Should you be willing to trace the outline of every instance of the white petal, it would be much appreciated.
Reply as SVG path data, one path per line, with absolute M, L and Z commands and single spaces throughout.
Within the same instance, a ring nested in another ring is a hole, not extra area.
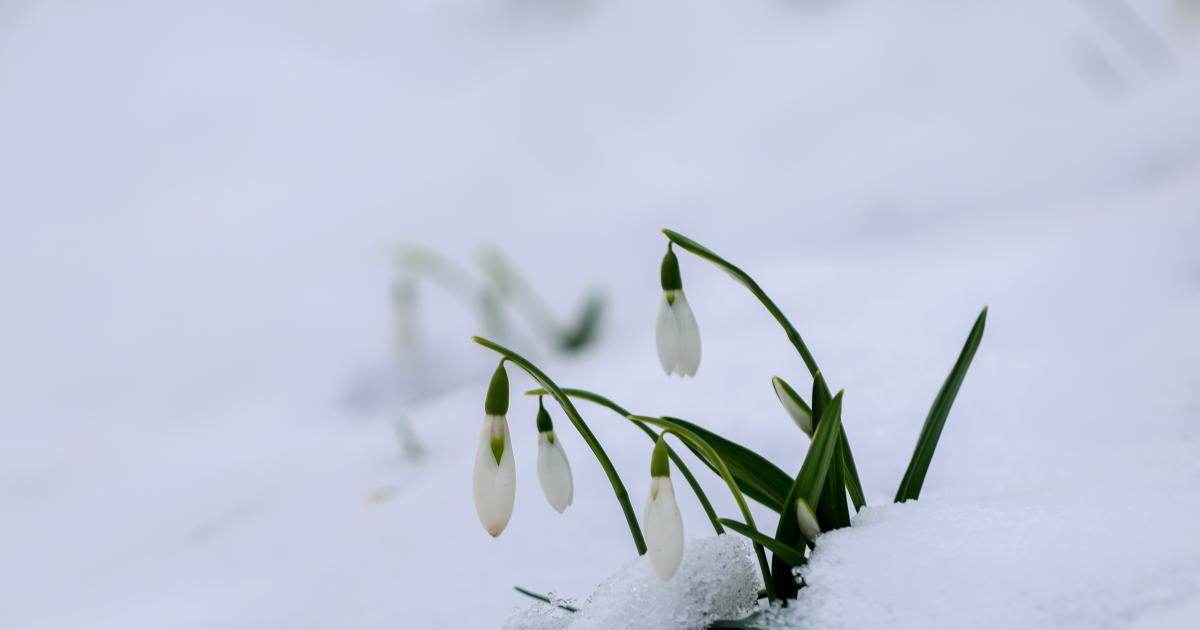
M 681 515 L 676 502 L 672 483 L 669 477 L 653 477 L 644 515 L 643 525 L 649 560 L 655 573 L 660 579 L 669 580 L 676 572 L 681 562 L 683 554 L 683 527 Z
M 779 401 L 793 420 L 805 434 L 812 438 L 812 419 L 793 399 L 783 388 L 782 382 L 777 378 L 773 378 L 772 382 Z
M 658 355 L 661 364 L 665 372 L 670 375 L 677 371 L 679 333 L 675 313 L 667 299 L 667 293 L 664 291 L 656 323 L 656 339 Z
M 473 486 L 475 505 L 480 522 L 493 537 L 499 536 L 506 526 L 512 514 L 515 500 L 515 467 L 511 438 L 505 416 L 485 416 L 480 436 L 475 465 Z M 500 460 L 498 464 L 491 449 L 492 435 L 503 436 L 504 446 Z
M 683 291 L 678 289 L 672 309 L 676 316 L 679 337 L 678 346 L 678 358 L 676 366 L 680 374 L 684 376 L 694 376 L 698 369 L 701 358 L 701 344 L 699 330 L 695 317 Z
M 540 484 L 545 496 L 553 508 L 561 513 L 573 502 L 573 481 L 571 469 L 564 450 L 556 435 L 552 443 L 549 437 L 553 432 L 539 433 L 538 472 Z

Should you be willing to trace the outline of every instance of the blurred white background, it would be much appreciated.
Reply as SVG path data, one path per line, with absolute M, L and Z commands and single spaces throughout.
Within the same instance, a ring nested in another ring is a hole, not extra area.
M 705 362 L 697 381 L 666 381 L 651 350 L 662 226 L 681 230 L 743 265 L 780 299 L 848 399 L 847 425 L 874 504 L 889 499 L 926 410 L 979 307 L 990 303 L 993 320 L 926 487 L 950 505 L 1020 506 L 1068 496 L 1090 507 L 1044 518 L 1095 523 L 1087 509 L 1152 493 L 1137 510 L 1188 521 L 1199 513 L 1196 435 L 1200 305 L 1200 15 L 1196 2 L 1099 0 L 1013 2 L 498 0 L 303 2 L 80 2 L 0 0 L 0 556 L 0 626 L 15 628 L 497 627 L 520 600 L 507 589 L 513 582 L 581 597 L 633 555 L 602 480 L 577 439 L 567 445 L 578 474 L 575 513 L 556 521 L 534 490 L 532 426 L 513 424 L 526 456 L 513 531 L 492 542 L 471 514 L 468 477 L 489 357 L 466 340 L 480 331 L 473 315 L 432 287 L 422 293 L 420 328 L 427 396 L 405 409 L 429 452 L 422 462 L 403 461 L 389 431 L 394 408 L 354 414 L 343 401 L 365 373 L 390 378 L 392 245 L 420 243 L 472 269 L 478 245 L 498 245 L 565 320 L 590 286 L 610 296 L 601 344 L 575 359 L 536 352 L 566 384 L 593 387 L 638 410 L 695 417 L 762 448 L 791 473 L 803 450 L 765 385 L 774 372 L 802 382 L 803 371 L 769 320 L 723 275 L 688 258 L 682 272 L 706 338 Z M 1053 590 L 1065 578 L 1104 585 L 1111 567 L 1074 560 L 1009 601 L 995 623 L 1092 627 L 1200 619 L 1200 550 L 1191 535 L 1164 529 L 1127 575 L 1173 575 L 1168 588 L 1150 578 L 1121 586 L 1113 612 L 1094 598 Z M 646 443 L 618 428 L 608 438 L 640 501 Z M 1127 545 L 1147 523 L 1129 513 L 1128 529 L 1061 533 L 1081 545 Z M 836 628 L 839 617 L 817 614 L 855 596 L 823 591 L 813 623 Z M 1110 480 L 1118 453 L 1145 475 Z M 866 619 L 863 624 L 928 622 L 914 613 Z M 1033 527 L 1050 556 L 1061 539 Z M 697 537 L 703 517 L 684 509 Z

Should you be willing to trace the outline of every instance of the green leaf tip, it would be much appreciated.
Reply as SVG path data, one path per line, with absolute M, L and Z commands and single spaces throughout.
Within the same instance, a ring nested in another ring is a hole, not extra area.
M 544 406 L 542 398 L 539 397 L 539 408 L 536 419 L 537 429 L 539 433 L 545 433 L 553 430 L 553 423 L 550 415 Z
M 660 435 L 654 447 L 652 454 L 650 471 L 651 477 L 669 477 L 670 473 L 668 455 L 669 455 L 664 435 Z
M 506 415 L 509 407 L 509 383 L 502 359 L 490 381 L 485 401 L 485 413 L 489 415 L 500 416 Z

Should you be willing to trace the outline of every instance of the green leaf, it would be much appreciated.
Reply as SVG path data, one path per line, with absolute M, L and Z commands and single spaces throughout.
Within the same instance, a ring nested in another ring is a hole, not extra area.
M 721 522 L 730 529 L 771 550 L 774 555 L 782 557 L 792 565 L 799 565 L 805 562 L 804 552 L 764 534 L 738 521 L 722 518 Z
M 605 299 L 603 295 L 593 294 L 586 297 L 581 312 L 574 325 L 561 331 L 558 344 L 561 349 L 567 352 L 576 352 L 588 346 L 597 335 L 605 306 Z
M 843 392 L 839 392 L 827 405 L 821 398 L 814 399 L 814 411 L 821 410 L 813 440 L 799 472 L 784 503 L 788 508 L 782 511 L 775 539 L 793 546 L 806 545 L 794 507 L 798 499 L 804 499 L 810 506 L 818 505 L 838 449 L 838 438 L 841 432 L 841 413 Z M 772 566 L 776 593 L 780 598 L 789 599 L 795 597 L 797 588 L 792 577 L 795 565 L 777 556 L 773 559 Z
M 698 435 L 716 451 L 724 461 L 742 492 L 753 500 L 778 513 L 781 509 L 792 481 L 788 475 L 770 461 L 753 451 L 690 422 L 677 418 L 665 417 L 675 423 Z M 685 442 L 689 449 L 704 463 L 716 473 L 716 467 L 702 452 Z
M 932 458 L 949 413 L 984 333 L 988 308 L 986 306 L 978 316 L 955 364 L 940 390 L 925 420 L 912 457 L 900 484 L 894 502 L 918 499 Z
M 819 502 L 809 501 L 809 505 L 814 508 L 822 531 L 828 531 L 850 525 L 850 517 L 846 499 L 844 470 L 846 466 L 842 453 L 845 440 L 844 431 L 839 427 L 837 439 L 834 450 L 832 463 L 825 480 L 824 490 L 821 494 Z M 814 413 L 823 413 L 829 403 L 829 391 L 823 376 L 819 371 L 813 383 L 813 403 Z
M 856 513 L 866 506 L 866 502 L 861 483 L 845 431 L 844 426 L 840 442 L 841 456 L 844 464 L 844 468 L 846 487 L 849 493 L 855 508 Z
M 579 609 L 573 606 L 563 603 L 556 602 L 548 596 L 532 591 L 523 588 L 519 586 L 513 586 L 514 590 L 521 594 L 536 600 L 555 606 L 559 608 L 573 613 L 578 611 Z

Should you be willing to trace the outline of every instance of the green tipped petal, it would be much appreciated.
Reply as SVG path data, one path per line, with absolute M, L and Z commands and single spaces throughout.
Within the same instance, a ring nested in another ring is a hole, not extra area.
M 489 415 L 502 416 L 507 414 L 509 403 L 509 382 L 502 360 L 493 375 L 488 389 L 485 401 L 485 412 Z

